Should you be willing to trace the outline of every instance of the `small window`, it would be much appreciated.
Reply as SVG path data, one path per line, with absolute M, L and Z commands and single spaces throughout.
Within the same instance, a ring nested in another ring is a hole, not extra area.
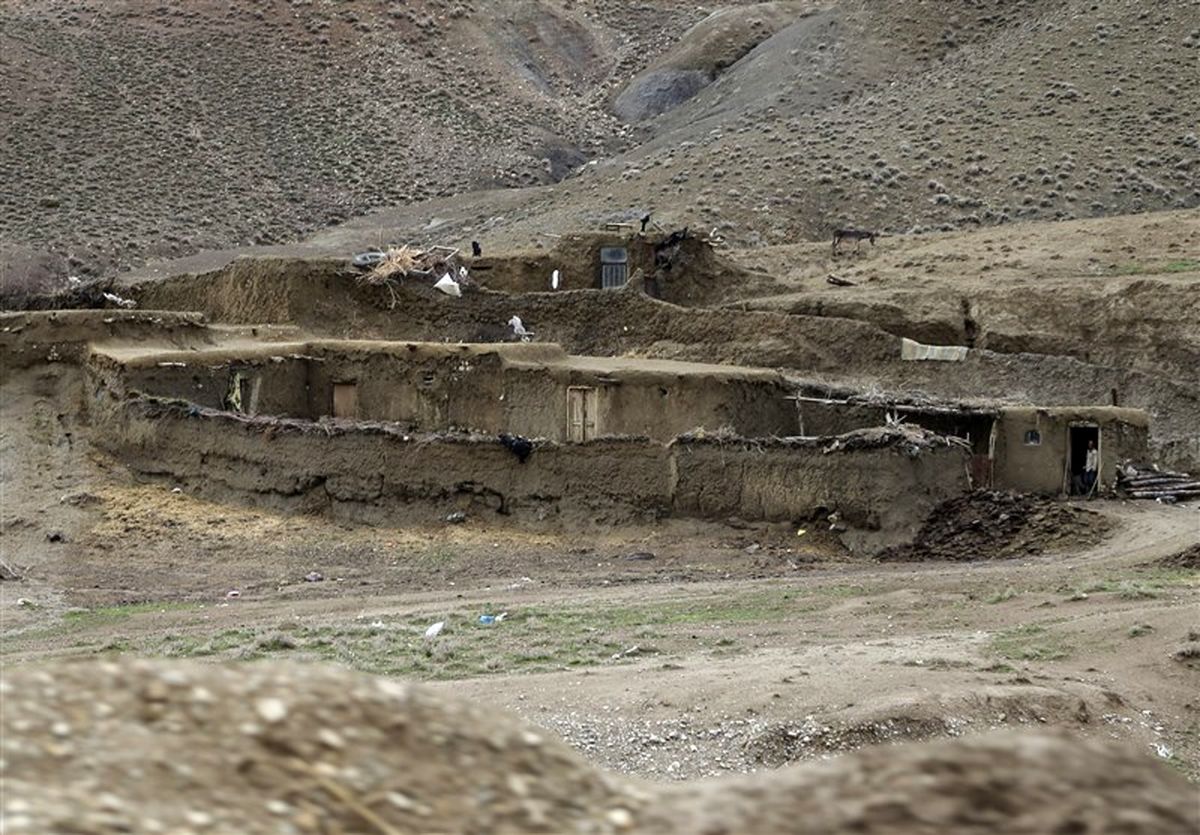
M 626 283 L 628 275 L 628 254 L 625 247 L 602 247 L 600 251 L 601 269 L 601 288 L 606 289 L 612 289 L 621 287 Z
M 1025 445 L 1036 446 L 1041 444 L 1041 436 L 1039 430 L 1029 430 L 1025 432 L 1024 439 Z

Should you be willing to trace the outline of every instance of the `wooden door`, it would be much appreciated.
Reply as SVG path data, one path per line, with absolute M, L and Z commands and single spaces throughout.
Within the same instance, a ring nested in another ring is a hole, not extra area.
M 332 413 L 335 418 L 357 419 L 358 413 L 357 383 L 334 383 L 333 388 L 333 394 Z
M 971 456 L 971 486 L 975 489 L 990 489 L 993 485 L 993 459 L 987 455 L 976 454 Z
M 591 387 L 568 387 L 567 392 L 567 441 L 580 443 L 593 439 L 597 434 L 597 391 Z

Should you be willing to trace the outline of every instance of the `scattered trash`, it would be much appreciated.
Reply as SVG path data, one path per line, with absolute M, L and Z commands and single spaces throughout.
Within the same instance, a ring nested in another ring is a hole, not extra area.
M 797 537 L 801 537 L 807 534 L 807 529 L 799 528 L 796 533 Z
M 371 269 L 383 262 L 387 256 L 386 252 L 375 250 L 355 254 L 350 261 L 355 268 L 364 270 Z
M 615 653 L 610 657 L 615 660 L 636 655 L 641 652 L 640 646 L 635 645 L 621 652 Z
M 374 629 L 384 629 L 386 625 L 383 621 L 379 620 L 375 620 L 370 623 L 370 627 Z
M 908 361 L 964 361 L 968 354 L 968 348 L 964 346 L 944 345 L 930 345 L 917 342 L 902 336 L 901 341 L 901 360 Z
M 1153 745 L 1154 750 L 1159 757 L 1163 759 L 1170 759 L 1173 755 L 1172 749 L 1164 743 L 1156 742 Z
M 471 241 L 472 251 L 472 255 L 477 258 L 482 256 L 482 248 L 480 242 L 476 241 Z
M 20 580 L 22 576 L 19 571 L 3 560 L 0 560 L 0 581 L 13 581 Z
M 656 559 L 656 554 L 652 552 L 644 551 L 632 553 L 625 557 L 625 560 L 630 561 L 647 561 Z
M 104 292 L 102 295 L 104 299 L 117 306 L 126 309 L 131 309 L 136 307 L 137 301 L 124 298 L 112 293 Z
M 460 285 L 448 274 L 438 280 L 434 285 L 435 288 L 447 295 L 454 297 L 461 297 L 462 293 Z
M 16 604 L 18 607 L 25 608 L 39 608 L 39 606 L 34 600 L 22 597 L 17 599 Z
M 226 599 L 233 599 L 240 598 L 241 594 L 239 590 L 234 589 L 229 591 L 225 595 Z
M 524 327 L 522 320 L 519 316 L 514 315 L 508 322 L 508 325 L 515 336 L 525 343 L 534 335 Z
M 175 487 L 170 491 L 174 494 L 180 494 L 184 491 L 179 487 Z
M 857 286 L 857 283 L 833 274 L 827 276 L 826 282 L 835 286 Z
M 551 273 L 550 286 L 551 290 L 556 290 L 559 288 L 561 281 L 561 275 L 560 270 L 556 269 Z
M 465 522 L 467 518 L 467 514 L 462 511 L 456 511 L 449 514 L 446 518 L 446 522 L 453 524 L 460 524 Z
M 506 433 L 501 433 L 498 437 L 499 441 L 515 455 L 521 463 L 525 462 L 533 451 L 533 443 L 529 440 L 523 437 Z
M 746 553 L 751 554 L 756 553 L 762 549 L 761 543 L 752 543 L 751 545 L 747 546 L 744 550 Z
M 482 625 L 494 625 L 497 621 L 495 615 L 489 615 L 485 614 L 479 616 L 479 623 Z
M 469 280 L 469 273 L 466 267 L 460 265 L 458 272 L 458 280 L 460 284 L 466 284 Z
M 440 621 L 433 624 L 425 630 L 424 637 L 427 639 L 432 639 L 438 636 L 444 629 L 445 625 L 445 621 Z
M 324 581 L 325 577 L 322 573 L 316 571 L 312 571 L 305 575 L 304 580 L 311 583 Z
M 47 541 L 54 543 L 60 543 L 65 541 L 65 537 L 62 531 L 54 531 L 47 532 L 46 537 Z

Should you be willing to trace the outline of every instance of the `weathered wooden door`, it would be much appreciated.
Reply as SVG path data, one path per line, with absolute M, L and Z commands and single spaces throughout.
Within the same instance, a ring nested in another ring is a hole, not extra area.
M 334 383 L 333 388 L 333 397 L 332 410 L 334 418 L 343 418 L 354 419 L 358 417 L 358 407 L 357 384 L 352 382 L 350 383 Z
M 993 459 L 988 455 L 974 454 L 971 458 L 971 486 L 976 489 L 990 489 L 993 485 Z
M 573 442 L 584 442 L 597 436 L 597 396 L 596 389 L 591 387 L 568 387 L 567 392 L 567 440 Z

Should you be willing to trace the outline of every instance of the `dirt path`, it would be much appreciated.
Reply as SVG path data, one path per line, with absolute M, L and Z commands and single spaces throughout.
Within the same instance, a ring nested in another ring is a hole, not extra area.
M 90 526 L 73 533 L 68 567 L 57 555 L 45 564 L 47 588 L 63 581 L 49 605 L 4 626 L 7 663 L 127 653 L 220 659 L 296 658 L 416 678 L 522 714 L 608 767 L 655 778 L 678 779 L 771 767 L 879 742 L 971 733 L 1011 725 L 1057 725 L 1085 734 L 1129 737 L 1194 775 L 1200 751 L 1196 738 L 1195 671 L 1171 657 L 1194 628 L 1200 589 L 1194 572 L 1146 567 L 1200 540 L 1196 508 L 1098 502 L 1089 504 L 1117 523 L 1110 539 L 1084 553 L 976 563 L 891 565 L 848 560 L 828 546 L 797 548 L 789 531 L 761 528 L 736 534 L 687 528 L 578 541 L 467 528 L 413 532 L 345 528 L 328 522 L 213 504 L 159 486 L 114 483 L 99 491 Z M 139 544 L 114 562 L 113 542 L 122 538 Z M 433 642 L 420 635 L 438 619 L 448 626 Z M 479 614 L 509 614 L 496 626 L 479 626 Z M 303 573 L 318 569 L 325 579 L 304 583 Z

